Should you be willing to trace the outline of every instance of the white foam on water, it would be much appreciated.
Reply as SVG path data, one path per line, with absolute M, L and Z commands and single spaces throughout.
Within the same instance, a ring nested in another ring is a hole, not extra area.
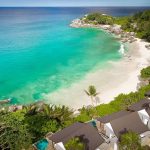
M 124 44 L 121 43 L 119 51 L 120 54 L 125 55 L 125 48 Z

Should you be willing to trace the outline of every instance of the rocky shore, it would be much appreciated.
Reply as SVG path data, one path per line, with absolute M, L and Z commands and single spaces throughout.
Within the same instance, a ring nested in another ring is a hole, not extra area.
M 124 43 L 128 42 L 130 43 L 132 43 L 138 40 L 136 38 L 135 35 L 137 35 L 133 32 L 125 32 L 121 29 L 121 25 L 114 24 L 112 25 L 103 25 L 101 24 L 95 25 L 91 23 L 87 23 L 83 20 L 85 19 L 75 19 L 75 21 L 74 19 L 70 25 L 71 27 L 78 28 L 97 28 L 107 31 L 109 33 L 111 33 L 115 35 L 117 39 Z

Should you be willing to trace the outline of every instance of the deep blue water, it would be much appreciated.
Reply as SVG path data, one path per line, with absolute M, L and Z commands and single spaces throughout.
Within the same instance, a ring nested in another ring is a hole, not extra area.
M 19 15 L 28 15 L 26 14 L 33 15 L 49 15 L 50 13 L 54 15 L 55 14 L 66 14 L 75 15 L 73 16 L 77 17 L 87 14 L 85 13 L 98 12 L 105 13 L 110 15 L 117 16 L 126 16 L 131 15 L 137 12 L 150 9 L 149 5 L 148 7 L 37 7 L 37 8 L 35 7 L 31 8 L 33 7 L 28 8 L 24 7 L 19 8 L 11 7 L 0 7 L 0 11 L 1 15 L 12 15 L 10 14 Z

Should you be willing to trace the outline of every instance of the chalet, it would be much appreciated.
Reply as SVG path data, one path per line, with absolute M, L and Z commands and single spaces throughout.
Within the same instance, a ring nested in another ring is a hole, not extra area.
M 115 137 L 115 134 L 110 123 L 114 120 L 125 116 L 130 114 L 131 112 L 123 110 L 124 111 L 121 111 L 114 113 L 113 114 L 98 118 L 97 119 L 97 127 L 100 133 L 101 133 L 107 136 L 109 140 L 110 139 Z
M 138 112 L 140 118 L 145 125 L 147 125 L 149 121 L 150 117 L 150 99 L 142 99 L 144 100 L 140 100 L 139 102 L 132 104 L 129 108 L 128 106 L 128 110 L 134 112 Z
M 59 131 L 52 135 L 48 137 L 47 138 L 49 142 L 53 143 L 54 146 L 56 150 L 65 150 L 64 146 L 70 139 L 78 137 L 81 141 L 82 142 L 84 143 L 86 150 L 96 150 L 102 143 L 103 145 L 104 140 L 101 135 L 97 132 L 97 129 L 96 129 L 90 125 L 89 124 L 77 122 L 70 126 L 63 129 L 64 130 Z
M 113 130 L 118 139 L 119 139 L 121 135 L 130 131 L 134 132 L 138 134 L 142 137 L 143 137 L 144 133 L 150 130 L 148 128 L 146 125 L 144 125 L 140 118 L 138 113 L 136 112 L 132 112 L 134 113 L 131 113 L 122 117 L 119 118 L 111 121 L 110 123 Z
M 118 144 L 118 142 L 122 134 L 126 133 L 130 131 L 134 132 L 140 135 L 140 137 L 143 137 L 150 133 L 148 133 L 149 129 L 142 121 L 140 117 L 139 112 L 126 111 L 124 110 L 116 113 L 114 113 L 110 115 L 99 118 L 97 118 L 97 128 L 100 134 L 105 137 L 105 141 L 108 143 L 112 143 L 113 145 L 113 149 L 116 150 L 117 150 Z

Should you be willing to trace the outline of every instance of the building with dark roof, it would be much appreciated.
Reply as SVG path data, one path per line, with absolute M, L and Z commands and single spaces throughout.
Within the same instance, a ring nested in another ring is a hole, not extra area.
M 146 111 L 150 117 L 150 108 L 147 108 Z
M 150 103 L 150 99 L 144 99 L 142 100 L 141 100 L 133 104 L 129 107 L 127 108 L 131 111 L 138 111 L 143 109 L 147 109 L 145 108 L 149 107 Z
M 137 112 L 132 112 L 134 113 L 131 113 L 127 115 L 114 120 L 110 122 L 111 125 L 116 136 L 119 138 L 121 134 L 123 134 L 129 131 L 136 132 L 134 133 L 141 134 L 145 132 L 150 130 L 148 128 L 146 125 L 144 125 L 139 116 Z
M 51 141 L 56 144 L 57 143 L 63 142 L 61 143 L 66 144 L 71 138 L 75 138 L 78 137 L 81 141 L 82 142 L 85 144 L 86 150 L 94 150 L 101 145 L 104 141 L 104 140 L 98 132 L 97 129 L 96 129 L 89 124 L 77 122 L 77 123 L 72 124 L 71 126 L 67 127 L 62 130 L 57 132 L 51 136 L 47 138 Z
M 150 122 L 150 106 L 149 108 L 150 103 L 150 99 L 144 99 L 132 105 L 128 108 L 128 111 L 124 110 L 102 117 L 100 117 L 95 120 L 90 121 L 86 123 L 82 123 L 78 122 L 73 124 L 70 126 L 47 137 L 48 139 L 54 146 L 56 150 L 65 150 L 64 146 L 70 139 L 78 137 L 85 145 L 86 149 L 84 150 L 94 150 L 101 146 L 104 143 L 110 142 L 114 144 L 113 146 L 116 147 L 116 146 L 121 135 L 127 132 L 131 131 L 136 133 L 143 137 L 148 130 L 149 132 Z M 56 149 L 56 146 L 60 146 L 61 148 Z
M 97 121 L 100 121 L 102 123 L 107 123 L 115 119 L 117 119 L 121 117 L 125 116 L 131 113 L 131 112 L 123 110 L 118 112 L 117 112 L 106 116 L 97 118 Z
M 105 124 L 106 123 L 111 122 L 113 120 L 117 119 L 121 117 L 123 117 L 130 114 L 135 111 L 139 111 L 143 109 L 147 109 L 149 108 L 149 115 L 150 113 L 150 107 L 149 107 L 150 105 L 150 99 L 144 99 L 142 100 L 141 100 L 135 103 L 128 107 L 128 111 L 124 110 L 114 113 L 111 114 L 106 116 L 97 118 L 97 122 L 98 121 Z
M 134 104 L 129 107 L 129 111 L 127 111 L 125 110 L 114 113 L 113 114 L 98 118 L 97 117 L 97 121 L 99 121 L 98 127 L 97 127 L 99 131 L 100 132 L 108 137 L 110 140 L 115 137 L 119 138 L 120 134 L 122 134 L 128 131 L 132 131 L 137 133 L 139 134 L 146 131 L 149 131 L 147 124 L 149 120 L 150 109 L 147 109 L 147 112 L 146 110 L 147 104 L 149 107 L 150 100 L 144 99 Z

